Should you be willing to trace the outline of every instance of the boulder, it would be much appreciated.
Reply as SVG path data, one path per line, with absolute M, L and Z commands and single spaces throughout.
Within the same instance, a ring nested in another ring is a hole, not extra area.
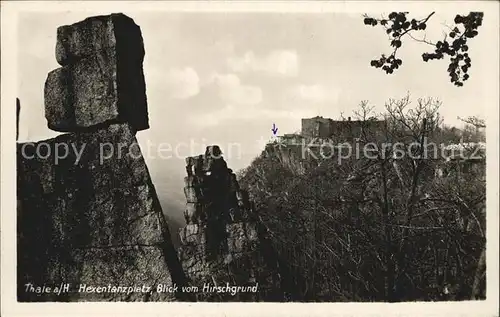
M 56 58 L 57 62 L 62 66 L 71 64 L 81 59 L 97 55 L 114 56 L 118 56 L 125 59 L 129 62 L 134 61 L 138 61 L 142 62 L 145 54 L 143 42 L 140 27 L 135 24 L 134 20 L 121 13 L 116 13 L 111 15 L 90 17 L 82 21 L 69 25 L 62 26 L 57 29 Z
M 45 83 L 45 115 L 50 129 L 60 132 L 74 132 L 112 122 L 128 123 L 137 131 L 149 128 L 145 83 L 142 65 L 144 54 L 143 42 L 140 29 L 131 19 L 121 14 L 93 17 L 69 26 L 63 26 L 58 29 L 58 39 L 56 53 L 57 60 L 63 67 L 50 72 Z

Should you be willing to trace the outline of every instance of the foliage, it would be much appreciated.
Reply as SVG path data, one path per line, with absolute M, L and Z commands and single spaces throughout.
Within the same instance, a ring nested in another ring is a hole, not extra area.
M 387 18 L 378 19 L 364 15 L 364 24 L 371 26 L 381 25 L 386 31 L 390 40 L 390 44 L 393 49 L 392 53 L 388 56 L 382 54 L 380 58 L 371 61 L 371 66 L 384 70 L 387 74 L 391 74 L 402 65 L 402 60 L 396 57 L 398 50 L 402 47 L 404 38 L 406 36 L 416 41 L 428 44 L 434 47 L 434 52 L 423 52 L 422 57 L 424 62 L 437 59 L 449 58 L 448 72 L 450 77 L 451 82 L 460 87 L 469 77 L 468 71 L 471 66 L 471 58 L 468 53 L 469 48 L 468 41 L 478 35 L 478 29 L 482 24 L 484 14 L 481 12 L 471 12 L 467 15 L 456 15 L 454 21 L 455 25 L 450 27 L 444 38 L 434 43 L 427 41 L 425 37 L 421 39 L 414 38 L 414 33 L 426 30 L 428 21 L 436 12 L 432 12 L 426 17 L 422 19 L 408 18 L 408 12 L 391 12 Z
M 390 143 L 400 142 L 404 148 L 415 142 L 421 144 L 411 156 L 397 157 L 392 149 L 380 147 L 376 158 L 356 157 L 347 158 L 340 163 L 334 159 L 323 159 L 300 176 L 271 156 L 260 156 L 240 177 L 240 183 L 250 189 L 262 222 L 267 227 L 275 248 L 289 265 L 306 301 L 398 301 L 421 300 L 460 300 L 472 298 L 484 298 L 485 288 L 484 267 L 478 264 L 485 247 L 485 169 L 481 162 L 465 170 L 467 162 L 456 162 L 456 168 L 450 168 L 443 159 L 423 159 L 424 138 L 437 142 L 448 141 L 438 112 L 440 102 L 431 98 L 417 100 L 416 106 L 410 107 L 410 97 L 399 100 L 389 100 L 384 114 L 374 114 L 366 101 L 355 114 L 361 120 L 376 116 L 385 118 L 387 124 L 385 130 L 372 133 L 365 131 L 360 142 Z M 441 177 L 435 177 L 435 171 L 445 168 L 453 171 Z

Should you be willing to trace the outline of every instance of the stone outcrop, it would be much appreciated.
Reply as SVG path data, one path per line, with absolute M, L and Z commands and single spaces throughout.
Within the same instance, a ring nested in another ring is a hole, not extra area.
M 136 131 L 147 128 L 148 124 L 144 79 L 142 73 L 143 46 L 139 27 L 129 18 L 118 13 L 109 16 L 95 17 L 58 29 L 57 60 L 64 66 L 50 73 L 45 88 L 45 102 L 48 125 L 54 130 L 73 132 L 36 143 L 17 143 L 18 249 L 18 301 L 158 301 L 183 299 L 182 294 L 172 292 L 156 293 L 157 284 L 182 286 L 186 279 L 171 240 L 167 225 L 153 184 L 135 137 Z M 68 291 L 41 293 L 30 290 L 40 286 L 55 287 L 69 284 Z M 100 292 L 91 287 L 105 287 Z
M 62 132 L 73 132 L 100 124 L 117 122 L 130 124 L 137 131 L 149 128 L 144 76 L 142 66 L 144 55 L 143 41 L 140 29 L 130 18 L 122 14 L 114 14 L 107 16 L 101 16 L 93 17 L 72 25 L 59 27 L 57 31 L 56 58 L 61 67 L 49 73 L 45 85 L 45 113 L 50 129 Z
M 133 20 L 121 14 L 93 17 L 72 25 L 60 27 L 57 32 L 56 58 L 61 67 L 49 73 L 45 85 L 45 114 L 49 129 L 70 133 L 35 143 L 17 143 L 17 228 L 18 234 L 17 271 L 18 301 L 160 301 L 183 300 L 218 301 L 280 301 L 292 299 L 294 287 L 288 282 L 286 266 L 278 258 L 246 192 L 240 188 L 235 175 L 227 165 L 218 146 L 209 146 L 205 154 L 187 159 L 185 227 L 180 230 L 181 245 L 177 253 L 174 248 L 159 200 L 136 138 L 136 133 L 149 127 L 145 86 L 142 65 L 144 50 L 140 29 Z M 197 291 L 183 292 L 183 286 L 199 287 Z M 158 292 L 157 285 L 161 285 L 162 292 Z M 224 292 L 216 287 L 226 287 Z
M 183 268 L 192 284 L 201 290 L 203 286 L 257 286 L 254 291 L 231 293 L 204 292 L 198 294 L 198 300 L 221 301 L 251 301 L 260 300 L 283 301 L 287 295 L 283 290 L 283 280 L 280 274 L 279 262 L 265 237 L 265 230 L 260 227 L 252 205 L 245 190 L 240 189 L 235 175 L 223 159 L 218 146 L 208 146 L 205 154 L 186 158 L 185 196 L 187 201 L 185 215 L 187 225 L 180 230 L 181 244 L 179 255 Z

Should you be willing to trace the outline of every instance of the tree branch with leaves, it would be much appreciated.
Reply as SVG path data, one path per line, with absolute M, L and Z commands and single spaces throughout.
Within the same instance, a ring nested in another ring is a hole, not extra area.
M 434 51 L 422 53 L 422 58 L 424 62 L 442 59 L 449 58 L 448 72 L 452 83 L 459 87 L 463 86 L 464 82 L 469 79 L 468 71 L 471 66 L 471 58 L 468 52 L 469 48 L 468 41 L 478 35 L 478 29 L 482 24 L 484 14 L 481 12 L 471 12 L 467 15 L 457 15 L 454 19 L 455 25 L 449 28 L 443 39 L 434 43 L 427 40 L 425 35 L 421 38 L 415 36 L 416 34 L 426 30 L 428 21 L 434 16 L 435 12 L 432 12 L 425 17 L 420 19 L 408 17 L 409 12 L 391 12 L 387 17 L 375 18 L 367 15 L 363 15 L 365 25 L 374 27 L 379 25 L 384 28 L 389 37 L 390 44 L 393 49 L 390 55 L 382 54 L 380 58 L 371 61 L 370 65 L 376 68 L 380 68 L 388 74 L 392 74 L 397 69 L 402 66 L 402 60 L 396 56 L 405 39 L 409 38 L 415 41 L 427 44 L 433 47 Z

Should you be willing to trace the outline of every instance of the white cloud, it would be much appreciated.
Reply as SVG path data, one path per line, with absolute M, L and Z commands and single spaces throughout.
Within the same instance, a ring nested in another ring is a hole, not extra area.
M 228 59 L 228 66 L 235 72 L 265 72 L 280 75 L 294 77 L 298 75 L 299 65 L 299 59 L 297 54 L 295 51 L 287 50 L 273 50 L 266 56 L 261 57 L 257 56 L 251 51 L 246 52 L 242 57 L 232 57 Z
M 303 85 L 299 85 L 297 88 L 299 96 L 303 99 L 305 100 L 309 100 L 315 102 L 322 102 L 326 100 L 327 98 L 327 93 L 322 85 L 309 85 L 311 86 Z
M 317 84 L 313 85 L 298 85 L 289 90 L 289 95 L 293 98 L 311 102 L 315 103 L 334 102 L 338 100 L 340 92 L 338 89 L 332 88 L 327 88 L 322 85 Z
M 260 87 L 253 86 L 247 85 L 242 85 L 239 77 L 233 74 L 213 74 L 210 81 L 218 87 L 220 96 L 224 101 L 230 104 L 243 105 L 255 105 L 259 104 L 262 100 L 262 91 Z
M 168 88 L 168 92 L 172 98 L 179 99 L 187 99 L 198 94 L 200 91 L 200 79 L 197 72 L 191 67 L 188 67 L 181 69 L 178 68 L 172 69 L 166 74 L 165 83 Z
M 190 117 L 191 123 L 197 127 L 208 127 L 220 125 L 220 123 L 237 120 L 268 120 L 272 122 L 279 119 L 291 119 L 296 121 L 305 118 L 314 116 L 315 114 L 314 110 L 308 109 L 277 110 L 276 109 L 253 107 L 244 107 L 231 105 L 227 105 L 226 107 L 214 112 L 207 113 L 197 116 Z

